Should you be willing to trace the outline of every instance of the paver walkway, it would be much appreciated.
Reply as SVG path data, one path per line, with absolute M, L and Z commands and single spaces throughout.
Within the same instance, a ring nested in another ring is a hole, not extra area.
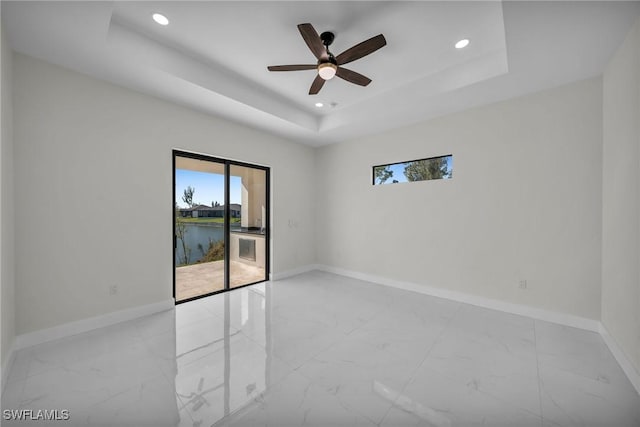
M 190 265 L 176 268 L 176 297 L 177 301 L 217 291 L 223 289 L 224 273 L 224 261 L 213 261 L 213 262 Z M 234 287 L 256 282 L 264 279 L 265 273 L 263 268 L 251 266 L 235 261 L 230 261 L 230 286 Z

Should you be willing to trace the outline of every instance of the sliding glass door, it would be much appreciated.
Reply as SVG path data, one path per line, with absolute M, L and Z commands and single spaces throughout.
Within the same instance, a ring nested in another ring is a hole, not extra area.
M 174 295 L 177 302 L 182 302 L 234 288 L 268 280 L 269 250 L 268 240 L 269 236 L 269 168 L 185 152 L 173 151 L 174 211 Z
M 238 209 L 239 221 L 230 222 L 230 287 L 236 287 L 264 280 L 266 268 L 267 251 L 265 226 L 267 222 L 266 218 L 267 206 L 267 170 L 231 164 L 230 169 L 231 181 L 237 184 L 230 187 L 230 199 L 235 200 L 241 200 L 241 205 L 230 204 L 233 209 Z

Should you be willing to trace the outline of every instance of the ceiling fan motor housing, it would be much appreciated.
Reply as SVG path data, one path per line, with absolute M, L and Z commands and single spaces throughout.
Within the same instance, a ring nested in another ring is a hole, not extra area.
M 331 45 L 335 38 L 335 34 L 331 32 L 327 31 L 322 33 L 321 33 L 320 37 L 322 41 L 323 44 L 327 47 Z

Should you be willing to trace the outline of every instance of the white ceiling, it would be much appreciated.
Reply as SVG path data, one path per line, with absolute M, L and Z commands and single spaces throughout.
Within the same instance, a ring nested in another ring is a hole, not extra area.
M 311 145 L 319 145 L 347 140 L 457 111 L 599 75 L 640 12 L 640 2 L 546 1 L 525 2 L 473 1 L 420 1 L 400 2 L 362 1 L 200 2 L 178 1 L 105 2 L 85 1 L 61 2 L 2 1 L 2 20 L 13 50 L 106 80 Z M 265 68 L 269 65 L 316 63 L 295 25 L 311 22 L 319 33 L 329 30 L 337 34 L 331 50 L 336 55 L 356 44 L 382 32 L 388 46 L 346 66 L 373 79 L 368 87 L 360 87 L 336 78 L 326 83 L 318 96 L 307 95 L 315 71 L 271 73 Z M 150 19 L 153 12 L 162 12 L 171 22 L 163 28 Z M 457 51 L 452 45 L 461 38 L 471 38 L 469 47 Z M 324 102 L 324 108 L 314 107 L 315 102 Z

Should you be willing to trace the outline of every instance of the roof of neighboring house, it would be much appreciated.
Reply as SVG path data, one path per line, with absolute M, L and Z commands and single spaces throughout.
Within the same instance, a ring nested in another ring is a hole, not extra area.
M 193 207 L 193 210 L 202 211 L 217 210 L 217 209 L 210 206 L 200 204 L 198 205 Z
M 213 207 L 200 204 L 190 208 L 180 208 L 180 211 L 219 211 L 224 210 L 224 205 Z M 241 205 L 239 204 L 230 204 L 230 209 L 233 210 L 241 210 Z
M 239 204 L 230 204 L 230 209 L 233 210 L 241 210 L 241 205 Z M 213 208 L 210 209 L 217 210 L 224 210 L 224 205 L 220 205 Z

